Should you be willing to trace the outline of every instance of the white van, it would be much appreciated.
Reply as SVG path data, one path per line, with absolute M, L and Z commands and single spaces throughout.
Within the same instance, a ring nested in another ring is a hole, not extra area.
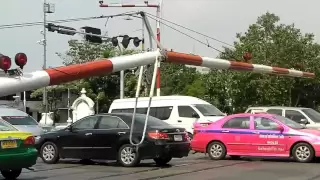
M 179 127 L 185 128 L 192 137 L 193 131 L 193 123 L 197 121 L 198 122 L 212 122 L 220 119 L 225 116 L 221 111 L 214 106 L 207 102 L 198 98 L 187 96 L 161 96 L 159 97 L 153 97 L 151 102 L 150 115 L 166 122 L 169 124 Z M 131 98 L 127 99 L 120 99 L 114 100 L 109 109 L 108 113 L 117 113 L 121 112 L 132 113 L 135 105 L 135 98 Z M 137 112 L 141 114 L 146 114 L 148 105 L 149 99 L 148 97 L 142 97 L 138 99 Z

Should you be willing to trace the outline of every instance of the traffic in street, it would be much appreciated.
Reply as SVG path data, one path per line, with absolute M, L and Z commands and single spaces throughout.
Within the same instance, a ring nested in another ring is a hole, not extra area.
M 58 163 L 53 165 L 45 164 L 39 159 L 37 163 L 34 167 L 34 172 L 29 170 L 24 170 L 19 178 L 21 180 L 74 180 L 78 179 L 85 180 L 101 180 L 105 179 L 112 180 L 126 180 L 130 179 L 141 180 L 151 180 L 155 179 L 172 180 L 193 180 L 197 179 L 206 180 L 211 180 L 222 179 L 227 180 L 248 179 L 271 180 L 269 179 L 312 180 L 316 180 L 320 179 L 320 162 L 301 164 L 290 160 L 272 159 L 265 160 L 255 159 L 250 159 L 232 160 L 228 159 L 219 161 L 213 161 L 206 155 L 198 153 L 196 154 L 190 154 L 187 158 L 177 159 L 173 159 L 167 166 L 161 167 L 156 166 L 154 162 L 150 160 L 142 161 L 138 167 L 131 168 L 125 167 L 121 167 L 112 161 L 108 162 L 104 161 L 90 162 L 83 163 L 78 160 L 62 160 Z M 0 175 L 1 180 L 3 179 Z

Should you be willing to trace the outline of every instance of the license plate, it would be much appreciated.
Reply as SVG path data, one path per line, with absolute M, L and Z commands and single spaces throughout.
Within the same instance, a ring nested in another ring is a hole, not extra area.
M 10 140 L 6 141 L 1 141 L 1 148 L 4 149 L 13 148 L 17 148 L 17 142 L 14 140 Z
M 174 141 L 182 141 L 182 136 L 180 135 L 174 135 Z

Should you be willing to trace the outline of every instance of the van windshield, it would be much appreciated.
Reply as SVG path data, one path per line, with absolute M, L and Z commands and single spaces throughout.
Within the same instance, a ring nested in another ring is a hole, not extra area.
M 313 121 L 317 123 L 319 123 L 320 121 L 320 113 L 313 109 L 302 109 L 303 112 Z
M 38 125 L 37 123 L 32 117 L 28 116 L 2 116 L 1 118 L 9 123 L 13 125 Z
M 219 109 L 214 106 L 210 104 L 194 104 L 194 107 L 198 109 L 203 115 L 204 116 L 224 116 L 226 115 L 222 113 Z

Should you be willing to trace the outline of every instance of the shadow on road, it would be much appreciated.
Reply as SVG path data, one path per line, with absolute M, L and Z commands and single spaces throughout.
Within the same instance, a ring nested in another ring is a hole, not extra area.
M 69 160 L 65 159 L 67 160 L 61 160 L 57 163 L 60 164 L 70 164 L 87 165 L 93 165 L 102 166 L 106 166 L 123 167 L 116 162 L 114 161 L 109 161 L 93 160 Z M 173 166 L 169 164 L 164 166 L 157 166 L 155 163 L 151 162 L 142 162 L 136 167 L 148 167 L 155 168 L 153 167 L 165 168 L 169 168 Z

